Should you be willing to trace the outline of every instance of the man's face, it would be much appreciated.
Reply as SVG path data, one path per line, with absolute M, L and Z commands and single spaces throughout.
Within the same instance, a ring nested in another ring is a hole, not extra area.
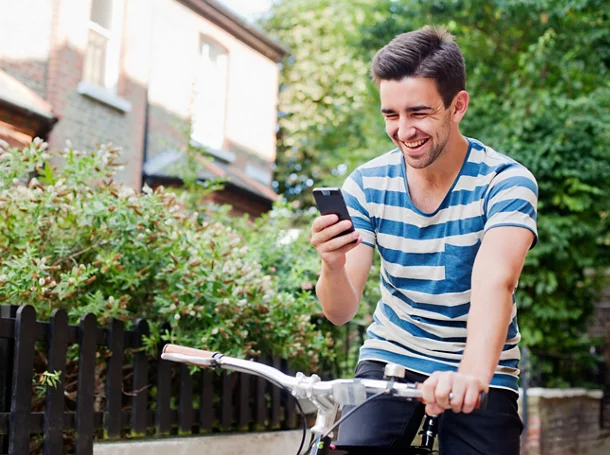
M 430 166 L 442 153 L 450 137 L 451 125 L 451 108 L 445 109 L 442 99 L 437 89 L 435 81 L 431 79 L 410 77 L 397 81 L 381 81 L 379 86 L 381 103 L 381 111 L 384 116 L 387 134 L 402 152 L 408 165 L 413 168 L 420 169 Z

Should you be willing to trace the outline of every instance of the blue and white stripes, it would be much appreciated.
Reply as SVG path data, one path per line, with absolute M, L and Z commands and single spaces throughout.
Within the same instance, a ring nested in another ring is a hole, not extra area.
M 466 342 L 466 324 L 470 303 L 472 267 L 485 231 L 500 226 L 518 226 L 531 230 L 537 239 L 536 217 L 537 185 L 534 176 L 522 165 L 475 140 L 469 138 L 469 151 L 459 175 L 438 209 L 432 213 L 424 213 L 412 204 L 407 188 L 404 158 L 399 150 L 393 150 L 361 166 L 350 175 L 342 189 L 356 229 L 360 231 L 365 244 L 378 249 L 382 260 L 381 281 L 381 297 L 360 356 L 361 360 L 377 360 L 399 363 L 414 371 L 429 374 L 437 370 L 456 370 Z M 513 304 L 513 316 L 502 355 L 491 385 L 517 391 L 519 352 L 517 345 L 520 338 L 516 315 L 516 304 Z

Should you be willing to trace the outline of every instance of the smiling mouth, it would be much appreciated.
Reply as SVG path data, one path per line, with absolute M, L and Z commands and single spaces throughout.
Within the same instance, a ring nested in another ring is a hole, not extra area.
M 412 149 L 416 149 L 422 146 L 426 143 L 428 142 L 429 138 L 425 138 L 427 139 L 423 139 L 415 141 L 407 142 L 401 141 L 407 148 Z

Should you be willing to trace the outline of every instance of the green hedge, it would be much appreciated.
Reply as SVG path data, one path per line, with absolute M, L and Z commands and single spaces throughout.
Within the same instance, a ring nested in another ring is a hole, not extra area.
M 66 308 L 73 324 L 84 313 L 93 312 L 103 325 L 110 317 L 130 321 L 142 316 L 154 324 L 148 346 L 153 347 L 165 335 L 157 331 L 155 322 L 168 321 L 172 327 L 171 341 L 220 351 L 235 356 L 279 355 L 292 361 L 295 367 L 309 370 L 318 368 L 321 358 L 332 358 L 332 335 L 323 333 L 313 322 L 312 316 L 319 312 L 318 304 L 309 289 L 315 281 L 316 257 L 303 232 L 299 242 L 281 242 L 280 230 L 292 222 L 286 206 L 280 206 L 258 222 L 229 218 L 226 208 L 198 203 L 199 212 L 190 211 L 193 199 L 201 200 L 207 190 L 191 193 L 145 188 L 141 194 L 114 182 L 120 150 L 111 146 L 101 146 L 98 150 L 83 152 L 68 148 L 61 152 L 51 152 L 43 141 L 37 140 L 22 150 L 0 146 L 0 300 L 6 304 L 32 304 L 41 318 L 48 318 L 54 308 Z

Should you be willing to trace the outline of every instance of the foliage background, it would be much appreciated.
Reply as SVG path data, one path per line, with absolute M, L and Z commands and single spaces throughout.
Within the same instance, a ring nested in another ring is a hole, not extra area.
M 586 353 L 590 342 L 585 333 L 609 260 L 608 199 L 610 187 L 610 34 L 608 1 L 598 0 L 332 0 L 296 0 L 279 2 L 263 26 L 289 46 L 293 54 L 284 64 L 280 105 L 280 135 L 276 177 L 279 190 L 302 206 L 311 204 L 311 189 L 318 185 L 339 186 L 354 167 L 392 148 L 383 129 L 376 90 L 366 75 L 373 54 L 396 35 L 429 24 L 444 24 L 456 37 L 467 63 L 467 88 L 471 96 L 471 106 L 463 122 L 461 131 L 520 161 L 534 173 L 540 186 L 539 215 L 540 243 L 528 256 L 517 297 L 524 343 L 536 350 L 555 353 Z
M 203 347 L 235 356 L 277 355 L 291 360 L 296 368 L 317 369 L 320 357 L 328 358 L 331 340 L 314 325 L 311 316 L 316 310 L 315 300 L 306 292 L 288 292 L 290 286 L 284 283 L 277 285 L 278 277 L 268 273 L 259 261 L 261 253 L 253 251 L 256 247 L 282 250 L 276 238 L 261 232 L 258 246 L 243 237 L 250 229 L 248 219 L 229 219 L 226 209 L 199 203 L 208 212 L 188 211 L 188 198 L 205 197 L 205 191 L 191 190 L 185 199 L 161 188 L 153 191 L 146 187 L 141 194 L 113 182 L 120 150 L 105 146 L 90 152 L 67 149 L 57 156 L 38 140 L 25 149 L 0 149 L 0 299 L 4 304 L 33 304 L 41 320 L 47 319 L 55 308 L 65 308 L 73 324 L 88 311 L 94 313 L 103 326 L 110 317 L 130 321 L 144 317 L 152 324 L 149 346 L 153 349 L 165 334 L 158 332 L 159 323 L 169 321 L 172 327 L 171 341 L 187 345 Z M 59 158 L 64 162 L 58 171 L 52 166 Z M 276 211 L 267 216 L 274 220 Z
M 215 185 L 202 188 L 186 176 L 187 191 L 134 193 L 112 182 L 118 150 L 108 146 L 90 152 L 66 149 L 61 155 L 62 171 L 53 170 L 51 153 L 39 142 L 23 150 L 0 151 L 0 250 L 0 298 L 6 303 L 32 303 L 43 317 L 56 307 L 67 308 L 73 321 L 85 312 L 94 311 L 102 322 L 111 316 L 129 319 L 137 315 L 154 321 L 171 320 L 177 342 L 219 350 L 235 355 L 280 354 L 307 369 L 330 365 L 334 374 L 349 374 L 356 360 L 359 330 L 331 327 L 322 319 L 313 291 L 320 262 L 308 241 L 309 227 L 316 212 L 312 207 L 311 189 L 318 185 L 339 186 L 353 168 L 393 147 L 384 132 L 376 89 L 367 76 L 373 53 L 397 34 L 428 24 L 444 24 L 455 36 L 466 58 L 471 105 L 461 131 L 524 163 L 536 175 L 540 187 L 539 218 L 540 243 L 528 256 L 517 296 L 524 344 L 540 351 L 563 354 L 588 352 L 586 329 L 605 270 L 610 266 L 608 221 L 610 181 L 610 42 L 607 0 L 286 0 L 277 2 L 261 26 L 291 48 L 291 55 L 282 65 L 276 186 L 286 199 L 260 220 L 229 218 L 227 209 L 200 202 Z M 365 326 L 379 297 L 377 262 L 367 286 L 357 321 Z M 163 335 L 153 330 L 151 343 Z

